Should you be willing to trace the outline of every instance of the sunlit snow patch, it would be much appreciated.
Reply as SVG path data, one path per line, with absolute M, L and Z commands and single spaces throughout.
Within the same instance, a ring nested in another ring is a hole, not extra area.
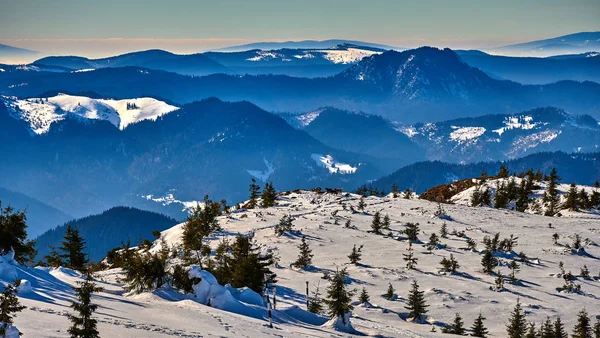
M 254 177 L 263 182 L 266 182 L 272 173 L 275 171 L 272 163 L 265 159 L 263 159 L 265 164 L 267 168 L 266 170 L 246 170 L 250 175 Z
M 336 162 L 331 155 L 311 154 L 312 159 L 316 161 L 319 165 L 328 169 L 330 173 L 349 174 L 354 174 L 358 168 L 352 166 L 348 164 Z
M 197 201 L 182 201 L 178 200 L 174 197 L 173 193 L 169 193 L 162 197 L 155 197 L 152 195 L 142 195 L 141 198 L 158 203 L 164 206 L 167 206 L 173 204 L 182 204 L 182 212 L 189 212 L 198 205 L 203 207 L 204 203 Z
M 453 129 L 455 129 L 450 135 L 450 140 L 459 142 L 459 143 L 477 138 L 485 133 L 486 129 L 482 127 L 458 127 L 452 126 Z

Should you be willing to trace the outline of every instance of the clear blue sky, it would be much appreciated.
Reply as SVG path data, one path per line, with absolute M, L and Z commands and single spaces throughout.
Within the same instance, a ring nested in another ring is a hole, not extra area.
M 120 48 L 151 47 L 171 49 L 192 48 L 196 50 L 257 41 L 271 41 L 338 38 L 371 41 L 402 47 L 412 47 L 425 44 L 466 48 L 495 46 L 579 32 L 600 30 L 600 0 L 572 0 L 568 1 L 546 0 L 422 0 L 418 1 L 384 0 L 200 0 L 175 1 L 134 0 L 0 0 L 0 42 L 38 50 L 79 48 L 94 53 L 116 46 Z

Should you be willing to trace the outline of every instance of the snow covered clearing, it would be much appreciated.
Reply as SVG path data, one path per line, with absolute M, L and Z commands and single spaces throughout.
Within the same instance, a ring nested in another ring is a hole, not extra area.
M 266 209 L 240 210 L 218 218 L 223 230 L 211 239 L 213 250 L 222 238 L 253 232 L 258 243 L 279 255 L 278 266 L 272 269 L 277 275 L 277 307 L 273 312 L 274 329 L 268 328 L 265 309 L 254 295 L 219 285 L 205 272 L 195 269 L 192 273 L 202 278 L 202 283 L 195 286 L 195 293 L 186 295 L 167 287 L 137 295 L 127 295 L 118 281 L 120 274 L 118 268 L 97 273 L 98 284 L 106 290 L 93 298 L 100 306 L 96 314 L 102 337 L 272 337 L 345 337 L 349 335 L 335 330 L 349 330 L 337 320 L 326 322 L 328 318 L 304 312 L 306 281 L 312 291 L 319 285 L 322 295 L 328 283 L 322 276 L 344 267 L 348 268 L 350 289 L 366 289 L 371 297 L 369 305 L 356 304 L 350 318 L 350 324 L 357 334 L 382 337 L 448 337 L 439 330 L 460 312 L 468 328 L 480 312 L 487 318 L 484 323 L 494 337 L 505 337 L 508 314 L 519 298 L 525 310 L 527 321 L 538 324 L 548 316 L 553 319 L 559 314 L 569 333 L 575 323 L 577 312 L 585 307 L 592 317 L 599 315 L 600 285 L 597 274 L 600 269 L 600 218 L 598 214 L 573 212 L 563 217 L 551 218 L 533 214 L 456 204 L 442 205 L 448 216 L 444 220 L 436 217 L 437 203 L 415 199 L 368 197 L 364 199 L 367 205 L 364 212 L 356 212 L 360 197 L 353 194 L 302 192 L 279 194 L 277 206 Z M 81 275 L 69 269 L 28 268 L 16 266 L 5 259 L 0 261 L 0 281 L 7 282 L 17 278 L 29 281 L 30 290 L 19 292 L 20 299 L 28 308 L 17 316 L 15 326 L 26 336 L 65 337 L 73 294 L 70 287 Z M 518 260 L 517 283 L 506 281 L 502 292 L 493 291 L 495 276 L 482 272 L 483 238 L 500 232 L 500 238 L 518 237 L 517 246 L 510 252 L 497 252 L 500 270 L 507 279 L 510 272 L 508 265 L 512 259 Z M 407 322 L 406 298 L 412 280 L 417 280 L 429 306 L 425 324 Z M 419 263 L 414 270 L 407 269 L 403 256 L 409 246 L 404 230 L 408 222 L 419 223 L 418 240 L 412 246 Z M 291 266 L 297 256 L 301 235 L 305 235 L 314 255 L 312 265 L 305 270 Z M 168 246 L 180 244 L 183 223 L 163 232 L 151 250 L 159 250 L 163 239 Z M 371 232 L 371 222 L 376 211 L 389 215 L 391 222 L 389 234 L 378 235 Z M 572 271 L 582 291 L 570 293 L 559 291 L 564 282 L 560 274 L 559 262 L 564 262 L 565 271 Z M 273 227 L 283 215 L 292 215 L 295 232 L 276 237 Z M 439 261 L 452 253 L 460 265 L 455 273 L 442 272 Z M 448 230 L 448 238 L 440 238 L 441 244 L 429 251 L 426 244 L 432 232 L 439 234 L 444 222 Z M 349 264 L 348 256 L 354 244 L 364 245 L 362 259 L 358 265 Z M 582 240 L 583 250 L 574 253 L 566 247 L 578 234 Z M 396 290 L 397 297 L 393 300 L 383 298 L 390 282 Z M 579 271 L 586 264 L 592 277 L 579 277 Z M 477 250 L 467 250 L 467 237 L 477 242 Z M 516 252 L 522 252 L 529 258 L 527 262 L 520 262 Z M 216 296 L 214 305 L 206 306 L 206 298 Z M 555 233 L 560 237 L 556 243 L 552 240 Z M 351 227 L 344 227 L 349 219 Z
M 122 130 L 131 124 L 144 120 L 156 120 L 158 117 L 178 109 L 179 108 L 152 98 L 136 98 L 120 100 L 102 99 L 95 99 L 87 97 L 60 94 L 54 97 L 42 98 L 19 99 L 14 97 L 0 97 L 5 103 L 14 116 L 28 122 L 33 133 L 39 135 L 49 131 L 52 123 L 62 120 L 69 114 L 73 114 L 82 118 L 106 120 Z
M 330 155 L 315 154 L 311 154 L 311 158 L 316 161 L 317 164 L 328 169 L 330 173 L 335 174 L 335 173 L 344 174 L 352 174 L 356 172 L 357 168 L 352 166 L 348 164 L 338 162 Z

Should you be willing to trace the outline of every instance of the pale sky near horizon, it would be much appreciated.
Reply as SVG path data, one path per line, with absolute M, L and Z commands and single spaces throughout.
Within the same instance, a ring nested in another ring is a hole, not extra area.
M 398 47 L 414 47 L 424 45 L 458 48 L 486 48 L 586 31 L 600 31 L 600 0 L 505 0 L 501 1 L 481 0 L 404 0 L 288 0 L 221 0 L 217 1 L 193 0 L 158 1 L 154 0 L 105 0 L 101 1 L 81 0 L 0 0 L 0 43 L 36 50 L 49 54 L 75 54 L 87 56 L 104 56 L 123 52 L 153 48 L 159 48 L 181 53 L 199 52 L 204 50 L 259 41 L 318 40 L 338 38 L 382 43 Z

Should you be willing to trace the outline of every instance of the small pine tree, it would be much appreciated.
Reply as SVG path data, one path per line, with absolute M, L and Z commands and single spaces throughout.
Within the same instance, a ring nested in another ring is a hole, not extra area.
M 516 273 L 519 269 L 520 268 L 518 264 L 515 260 L 511 260 L 510 264 L 509 262 L 509 267 L 511 270 L 511 282 L 513 283 L 517 281 L 516 277 Z
M 60 250 L 64 252 L 62 256 L 65 260 L 66 266 L 72 269 L 80 271 L 84 271 L 88 263 L 88 261 L 84 252 L 85 248 L 85 240 L 79 235 L 79 230 L 74 228 L 68 223 L 65 236 L 61 246 Z
M 279 223 L 274 226 L 274 231 L 277 236 L 281 236 L 287 232 L 291 231 L 293 228 L 293 218 L 289 215 L 283 215 L 280 220 Z
M 590 274 L 587 265 L 585 265 L 581 268 L 580 273 L 580 277 L 585 278 L 585 279 L 590 278 Z
M 393 198 L 397 198 L 399 195 L 399 188 L 397 184 L 395 183 L 393 183 L 391 189 L 392 196 Z
M 420 230 L 419 228 L 419 224 L 417 223 L 410 223 L 410 222 L 406 224 L 406 228 L 404 231 L 404 233 L 408 238 L 411 243 L 414 242 L 418 241 L 418 234 Z
M 382 224 L 381 225 L 381 229 L 384 230 L 390 230 L 391 221 L 389 216 L 387 213 L 383 218 Z
M 351 263 L 354 264 L 358 264 L 361 259 L 362 253 L 361 253 L 363 246 L 363 245 L 357 248 L 356 245 L 354 245 L 351 254 L 347 256 L 349 258 Z
M 578 205 L 578 192 L 576 187 L 574 183 L 572 183 L 569 190 L 566 195 L 566 200 L 564 204 L 563 203 L 563 208 L 572 211 L 577 211 L 579 210 Z
M 527 328 L 527 323 L 525 319 L 525 315 L 523 309 L 522 311 L 521 305 L 519 299 L 517 299 L 517 303 L 510 316 L 509 322 L 506 326 L 507 330 L 507 338 L 523 338 L 526 332 Z
M 351 222 L 351 220 L 347 220 L 344 225 L 345 228 L 350 228 L 352 227 Z
M 440 229 L 440 237 L 445 238 L 447 238 L 448 232 L 446 222 L 443 222 Z
M 50 253 L 44 257 L 45 260 L 48 265 L 52 267 L 59 267 L 64 265 L 64 263 L 61 256 L 53 245 L 50 248 Z
M 383 229 L 380 213 L 379 211 L 376 211 L 373 217 L 371 225 L 372 231 L 377 234 L 381 234 L 381 230 Z
M 275 206 L 276 202 L 277 194 L 275 188 L 274 188 L 272 183 L 268 182 L 267 182 L 264 189 L 263 190 L 261 197 L 261 207 L 264 208 L 271 207 Z
M 247 209 L 252 209 L 256 208 L 257 204 L 257 200 L 259 197 L 260 189 L 260 185 L 256 184 L 256 180 L 252 177 L 251 182 L 251 183 L 249 187 L 249 192 L 250 192 L 249 196 L 249 200 L 247 204 Z
M 297 267 L 301 268 L 305 268 L 309 266 L 312 262 L 313 255 L 308 243 L 306 242 L 306 238 L 304 235 L 301 240 L 301 243 L 297 246 L 300 251 L 300 252 L 294 264 Z
M 546 216 L 554 216 L 557 210 L 558 199 L 558 195 L 557 186 L 560 179 L 557 173 L 556 168 L 552 168 L 550 175 L 548 177 L 549 182 L 547 186 L 547 190 L 544 193 L 543 202 L 547 204 L 547 209 L 545 213 Z
M 318 284 L 317 286 L 313 292 L 311 298 L 309 299 L 309 303 L 308 310 L 309 312 L 318 314 L 323 312 L 323 301 L 320 297 L 319 286 Z
M 73 325 L 67 330 L 71 338 L 100 338 L 99 333 L 97 330 L 97 320 L 91 317 L 98 307 L 98 305 L 91 303 L 91 297 L 93 293 L 101 292 L 99 291 L 103 290 L 91 282 L 91 276 L 88 274 L 84 282 L 77 282 L 80 286 L 74 288 L 78 301 L 79 302 L 72 302 L 71 307 L 78 314 L 68 316 Z
M 407 305 L 404 307 L 409 311 L 408 318 L 410 318 L 414 321 L 419 321 L 423 320 L 425 315 L 427 312 L 426 308 L 429 306 L 425 304 L 424 292 L 419 290 L 419 286 L 416 280 L 414 280 L 407 300 Z
M 341 319 L 343 324 L 345 325 L 346 314 L 350 312 L 353 308 L 351 304 L 351 298 L 354 292 L 347 290 L 345 280 L 348 275 L 346 269 L 344 269 L 337 271 L 333 276 L 327 290 L 327 297 L 324 301 L 328 308 L 328 314 L 331 319 L 336 318 L 336 317 Z
M 497 175 L 499 179 L 500 178 L 507 178 L 509 176 L 509 172 L 508 168 L 504 165 L 501 165 L 500 169 Z
M 464 335 L 465 333 L 464 323 L 460 314 L 461 313 L 456 313 L 455 318 L 452 325 L 446 325 L 442 330 L 443 333 L 448 333 L 456 335 Z
M 535 324 L 530 322 L 528 325 L 527 332 L 525 336 L 525 338 L 535 338 L 537 337 L 535 328 Z
M 554 337 L 557 338 L 568 338 L 568 336 L 564 328 L 564 324 L 561 321 L 560 316 L 557 316 L 557 317 L 554 323 Z
M 366 208 L 366 204 L 364 200 L 364 197 L 361 196 L 361 197 L 358 204 L 357 208 L 362 212 L 364 212 L 365 208 Z
M 504 280 L 501 272 L 500 269 L 498 269 L 497 274 L 497 276 L 495 280 L 495 290 L 498 292 L 502 291 L 504 288 Z
M 363 287 L 359 296 L 359 302 L 362 304 L 369 302 L 370 298 L 365 287 Z
M 409 269 L 413 269 L 415 268 L 417 264 L 418 258 L 414 257 L 412 246 L 412 242 L 409 242 L 409 245 L 407 249 L 407 253 L 402 255 L 404 256 L 403 258 L 405 262 L 406 260 L 406 267 Z
M 552 236 L 554 244 L 557 245 L 558 243 L 558 239 L 559 241 L 560 235 L 558 233 L 554 233 Z
M 600 338 L 600 319 L 597 319 L 596 323 L 594 325 L 593 330 L 594 334 L 594 338 Z
M 592 338 L 592 330 L 589 317 L 587 312 L 584 308 L 578 313 L 577 324 L 573 327 L 573 332 L 571 336 L 573 338 Z
M 437 247 L 437 246 L 440 242 L 439 238 L 436 233 L 432 233 L 429 238 L 429 241 L 427 245 L 428 250 L 432 250 Z
M 554 329 L 551 321 L 549 317 L 547 317 L 545 321 L 542 324 L 539 333 L 539 338 L 554 338 Z
M 0 293 L 0 337 L 4 337 L 5 334 L 8 327 L 8 325 L 12 324 L 16 313 L 21 311 L 27 307 L 21 306 L 18 298 L 16 295 L 17 289 L 21 281 L 15 281 L 15 283 L 6 285 L 2 293 Z
M 385 295 L 383 296 L 388 300 L 393 300 L 395 297 L 395 290 L 392 285 L 393 284 L 389 283 L 388 288 Z
M 475 320 L 473 325 L 471 328 L 472 332 L 472 336 L 484 338 L 487 337 L 488 331 L 483 322 L 486 318 L 481 315 L 483 314 L 479 313 L 479 315 Z
M 494 257 L 490 251 L 486 251 L 482 259 L 481 263 L 483 267 L 483 272 L 490 274 L 492 273 L 494 268 L 498 265 L 498 259 Z
M 27 231 L 26 216 L 24 211 L 16 211 L 11 207 L 2 208 L 2 204 L 0 200 L 0 255 L 5 254 L 13 250 L 14 252 L 14 258 L 18 263 L 22 264 L 26 262 L 31 262 L 36 255 L 36 251 L 34 247 L 35 242 L 31 240 L 27 240 Z

